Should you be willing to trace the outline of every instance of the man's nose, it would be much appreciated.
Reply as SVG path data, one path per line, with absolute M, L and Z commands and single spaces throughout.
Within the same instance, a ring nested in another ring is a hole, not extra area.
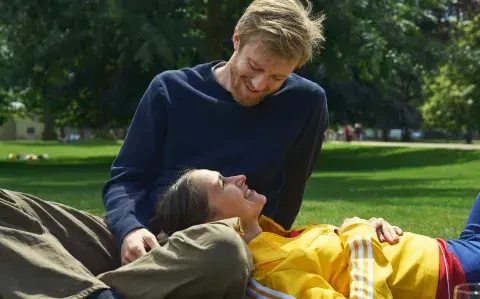
M 255 91 L 261 91 L 267 88 L 268 78 L 265 74 L 259 74 L 252 78 L 252 86 Z

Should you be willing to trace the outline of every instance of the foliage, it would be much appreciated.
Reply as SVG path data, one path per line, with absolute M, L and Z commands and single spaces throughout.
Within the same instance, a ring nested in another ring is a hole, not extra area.
M 9 97 L 7 92 L 3 90 L 0 90 L 0 126 L 4 124 L 12 115 L 11 108 L 11 102 L 10 97 Z
M 55 138 L 55 127 L 67 126 L 100 130 L 112 127 L 128 126 L 139 100 L 152 78 L 163 70 L 180 68 L 218 59 L 228 59 L 232 52 L 231 38 L 234 27 L 250 0 L 232 0 L 220 2 L 209 0 L 156 0 L 148 1 L 118 0 L 96 1 L 65 0 L 37 1 L 18 0 L 12 3 L 0 2 L 0 90 L 14 90 L 18 97 L 12 100 L 22 102 L 31 115 L 40 116 L 46 125 L 48 138 Z M 445 42 L 452 38 L 447 32 L 453 25 L 452 16 L 460 21 L 469 20 L 479 7 L 474 0 L 459 0 L 454 3 L 446 0 L 406 1 L 343 0 L 339 1 L 312 0 L 316 12 L 323 11 L 327 17 L 325 24 L 326 43 L 318 56 L 297 73 L 317 82 L 327 90 L 332 123 L 359 121 L 367 125 L 386 128 L 395 127 L 413 128 L 419 125 L 422 116 L 416 108 L 424 102 L 424 88 L 422 79 L 437 70 Z M 5 107 L 5 98 L 0 98 L 0 107 Z
M 151 79 L 159 70 L 177 67 L 182 55 L 180 42 L 188 40 L 177 33 L 188 31 L 184 28 L 183 11 L 178 12 L 181 5 L 178 1 L 124 1 L 120 7 L 116 1 L 110 1 L 99 3 L 95 1 L 70 1 L 56 0 L 40 4 L 32 1 L 16 1 L 14 5 L 0 4 L 0 8 L 5 14 L 0 27 L 8 55 L 0 62 L 8 66 L 11 72 L 2 72 L 5 85 L 14 86 L 27 91 L 22 100 L 29 111 L 43 116 L 46 123 L 48 117 L 53 128 L 55 122 L 59 125 L 100 128 L 107 126 L 123 126 L 127 125 L 142 93 Z
M 478 84 L 478 79 L 480 75 L 480 16 L 476 16 L 474 19 L 458 22 L 457 27 L 452 30 L 451 37 L 452 37 L 446 52 L 447 58 L 444 62 L 437 75 L 431 79 L 426 79 L 429 96 L 428 100 L 422 108 L 425 119 L 428 126 L 440 128 L 458 132 L 467 132 L 466 141 L 471 143 L 471 137 L 469 137 L 473 130 L 480 127 L 480 120 L 477 116 L 480 112 L 480 87 Z
M 441 46 L 434 37 L 434 32 L 440 21 L 440 12 L 445 9 L 445 1 L 426 1 L 417 5 L 411 1 L 319 1 L 317 7 L 324 7 L 328 18 L 326 24 L 327 43 L 324 51 L 317 61 L 326 70 L 323 76 L 328 92 L 334 121 L 347 122 L 360 121 L 368 125 L 380 127 L 408 126 L 413 127 L 418 125 L 420 118 L 414 106 L 422 100 L 420 74 L 424 71 L 429 71 L 434 67 Z

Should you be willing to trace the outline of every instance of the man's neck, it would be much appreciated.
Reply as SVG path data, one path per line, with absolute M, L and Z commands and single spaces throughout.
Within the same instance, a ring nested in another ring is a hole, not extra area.
M 228 62 L 222 62 L 214 66 L 212 70 L 214 75 L 215 80 L 224 88 L 230 92 L 231 92 L 231 87 L 230 70 L 230 66 Z

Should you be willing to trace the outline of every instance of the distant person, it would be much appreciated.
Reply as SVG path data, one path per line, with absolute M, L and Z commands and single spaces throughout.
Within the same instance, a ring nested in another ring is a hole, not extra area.
M 363 132 L 361 124 L 357 123 L 354 126 L 354 131 L 355 141 L 359 141 L 363 140 Z
M 347 142 L 351 142 L 353 139 L 353 129 L 351 125 L 347 125 L 345 126 L 344 127 L 344 133 L 345 141 Z
M 338 127 L 337 132 L 337 141 L 345 141 L 344 132 L 345 134 L 345 127 L 342 125 Z
M 337 133 L 332 129 L 330 128 L 326 130 L 324 141 L 335 141 L 337 138 Z

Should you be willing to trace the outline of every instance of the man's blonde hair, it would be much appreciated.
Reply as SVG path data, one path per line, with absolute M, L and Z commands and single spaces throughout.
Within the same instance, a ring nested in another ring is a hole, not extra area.
M 281 57 L 290 61 L 295 61 L 298 68 L 313 58 L 314 53 L 324 40 L 323 31 L 323 22 L 325 18 L 323 14 L 312 16 L 312 6 L 309 0 L 305 0 L 305 5 L 299 0 L 254 0 L 248 7 L 238 22 L 236 27 L 240 40 L 240 47 L 246 44 L 251 37 L 260 37 L 262 41 L 269 51 Z

